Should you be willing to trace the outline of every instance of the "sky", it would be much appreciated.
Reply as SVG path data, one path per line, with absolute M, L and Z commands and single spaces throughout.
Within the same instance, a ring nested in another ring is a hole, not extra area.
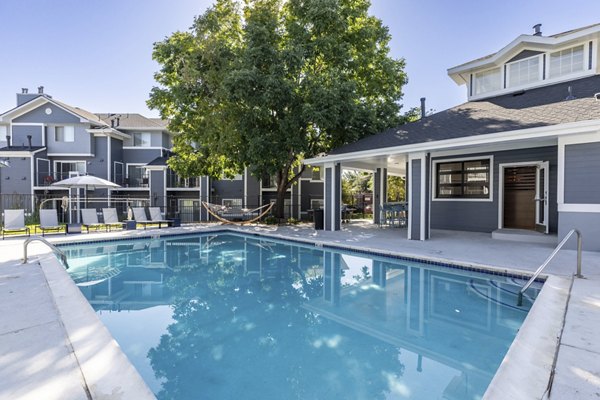
M 16 93 L 25 87 L 35 93 L 39 85 L 45 87 L 45 92 L 68 104 L 94 112 L 139 113 L 156 118 L 159 112 L 147 109 L 146 100 L 155 82 L 152 75 L 160 68 L 151 58 L 153 43 L 162 40 L 173 32 L 189 30 L 195 16 L 201 14 L 212 4 L 212 0 L 0 0 L 0 113 L 16 106 Z M 447 69 L 499 50 L 521 34 L 531 34 L 533 24 L 541 23 L 544 36 L 600 22 L 600 0 L 527 0 L 467 0 L 372 0 L 371 13 L 381 19 L 391 33 L 390 53 L 393 58 L 405 58 L 408 83 L 404 88 L 403 111 L 419 105 L 421 96 L 427 98 L 426 108 L 441 111 L 466 101 L 466 88 L 455 84 L 447 75 Z

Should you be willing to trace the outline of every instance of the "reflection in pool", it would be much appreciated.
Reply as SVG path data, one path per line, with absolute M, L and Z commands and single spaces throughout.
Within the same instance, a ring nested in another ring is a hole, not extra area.
M 515 307 L 516 293 L 521 282 L 509 277 L 495 276 L 427 264 L 274 241 L 233 234 L 214 234 L 65 246 L 72 277 L 134 365 L 159 398 L 174 399 L 476 399 L 483 395 L 540 288 L 531 290 L 524 307 Z

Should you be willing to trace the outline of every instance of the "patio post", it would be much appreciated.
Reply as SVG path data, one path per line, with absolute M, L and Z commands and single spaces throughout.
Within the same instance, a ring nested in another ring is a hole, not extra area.
M 409 184 L 407 197 L 408 203 L 408 239 L 413 240 L 425 240 L 429 239 L 430 233 L 429 208 L 430 174 L 430 157 L 428 153 L 421 152 L 409 154 L 408 161 L 408 180 Z
M 374 174 L 374 189 L 373 212 L 373 219 L 375 224 L 379 224 L 381 219 L 381 212 L 382 206 L 387 200 L 387 168 L 377 168 Z
M 209 202 L 210 190 L 210 182 L 208 176 L 199 176 L 199 182 L 200 202 Z M 200 209 L 200 221 L 203 222 L 209 221 L 209 216 L 207 210 L 201 204 Z
M 324 197 L 324 230 L 329 231 L 336 231 L 341 229 L 341 163 L 326 163 L 324 166 L 325 174 Z

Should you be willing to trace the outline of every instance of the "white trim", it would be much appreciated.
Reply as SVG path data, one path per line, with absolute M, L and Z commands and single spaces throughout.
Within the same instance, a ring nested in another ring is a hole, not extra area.
M 34 193 L 34 186 L 35 175 L 34 173 L 35 169 L 34 162 L 35 158 L 31 156 L 30 161 L 30 194 Z M 31 210 L 35 212 L 35 205 L 34 207 L 35 201 L 34 196 L 32 196 L 31 201 Z
M 379 148 L 349 153 L 314 158 L 305 160 L 306 163 L 317 165 L 321 165 L 328 162 L 359 160 L 361 158 L 383 156 L 406 153 L 425 151 L 446 150 L 458 148 L 464 146 L 487 146 L 500 143 L 504 143 L 523 140 L 538 139 L 568 135 L 595 132 L 600 129 L 600 120 L 587 120 L 576 122 L 531 128 L 485 134 L 444 140 L 440 140 L 429 142 L 424 142 L 413 144 Z
M 163 205 L 165 212 L 165 216 L 166 218 L 167 206 L 168 208 L 167 189 L 167 169 L 166 167 L 163 171 Z
M 420 207 L 420 240 L 422 241 L 426 240 L 426 221 L 425 216 L 426 204 L 428 200 L 426 195 L 427 183 L 426 179 L 427 177 L 426 171 L 427 165 L 426 159 L 427 155 L 425 153 L 421 159 L 421 179 L 420 190 L 421 188 L 420 198 L 421 202 Z
M 111 147 L 112 147 L 111 141 L 111 137 L 107 137 L 107 180 L 112 181 L 111 167 L 112 165 L 112 156 L 111 151 L 112 151 Z M 110 188 L 109 191 L 110 193 Z
M 600 204 L 558 204 L 558 212 L 574 212 L 595 213 L 600 213 Z
M 83 116 L 76 113 L 62 106 L 54 101 L 50 98 L 43 94 L 39 94 L 39 96 L 8 111 L 0 115 L 0 121 L 4 121 L 6 117 L 12 115 L 11 120 L 19 117 L 30 112 L 43 105 L 47 103 L 50 103 L 56 107 L 78 118 L 80 123 L 106 124 L 98 118 L 98 120 L 89 120 Z
M 150 166 L 143 164 L 145 170 L 152 171 L 156 171 L 165 170 L 169 167 L 165 166 Z M 166 185 L 166 182 L 165 183 Z
M 28 122 L 11 122 L 12 125 L 17 126 L 44 126 L 44 123 Z
M 494 162 L 494 155 L 481 155 L 481 156 L 450 158 L 439 159 L 433 160 L 433 156 L 430 163 L 431 168 L 431 200 L 434 201 L 469 202 L 493 202 Z M 488 198 L 436 198 L 437 186 L 437 164 L 443 163 L 482 160 L 489 159 L 490 170 L 489 171 L 489 194 Z
M 89 153 L 47 153 L 47 156 L 56 157 L 95 157 L 95 154 Z
M 439 158 L 441 157 L 462 156 L 466 156 L 472 154 L 486 154 L 488 153 L 505 151 L 521 149 L 538 148 L 542 147 L 557 146 L 558 140 L 557 138 L 548 138 L 550 139 L 539 140 L 532 142 L 516 142 L 496 144 L 491 146 L 486 146 L 485 149 L 480 148 L 467 148 L 451 150 L 446 150 L 431 152 L 431 157 Z
M 121 129 L 125 131 L 127 130 L 144 131 L 159 131 L 163 132 L 171 134 L 170 133 L 166 128 L 158 127 L 132 127 L 126 126 L 128 127 L 120 126 L 115 126 L 115 128 L 117 128 Z
M 149 146 L 145 147 L 139 146 L 123 146 L 123 149 L 128 150 L 165 150 L 169 151 L 170 149 L 164 147 L 158 146 Z
M 517 162 L 505 163 L 499 164 L 498 169 L 499 176 L 498 199 L 498 229 L 503 229 L 504 225 L 503 223 L 504 211 L 504 169 L 508 167 L 513 167 L 534 166 L 538 167 L 543 165 L 544 161 L 527 161 L 525 162 Z M 545 206 L 549 209 L 549 203 Z M 538 211 L 536 205 L 536 216 Z M 549 180 L 549 175 L 545 178 Z M 537 185 L 537 179 L 536 181 L 536 187 Z

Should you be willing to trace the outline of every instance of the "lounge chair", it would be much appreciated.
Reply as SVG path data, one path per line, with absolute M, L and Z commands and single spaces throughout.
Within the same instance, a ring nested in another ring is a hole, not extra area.
M 114 208 L 103 208 L 102 210 L 103 214 L 104 224 L 108 226 L 108 230 L 110 231 L 112 226 L 113 227 L 118 227 L 122 228 L 124 227 L 124 223 L 119 221 L 116 209 Z
M 4 212 L 4 224 L 2 230 L 2 238 L 4 239 L 6 232 L 23 232 L 30 236 L 30 228 L 25 226 L 24 209 L 5 209 Z
M 95 228 L 97 232 L 97 230 L 102 227 L 104 227 L 108 230 L 107 226 L 103 224 L 99 223 L 97 214 L 96 209 L 81 209 L 82 225 L 86 229 L 89 234 L 90 227 Z
M 148 219 L 146 215 L 145 209 L 142 207 L 133 207 L 132 209 L 136 223 L 143 225 L 145 230 L 147 227 L 147 225 L 155 224 L 159 224 L 159 229 L 162 228 L 162 224 L 168 225 L 169 221 L 163 220 L 160 212 L 160 208 L 156 207 L 150 207 L 149 209 L 151 213 L 151 217 L 158 218 L 160 219 Z M 158 213 L 155 211 L 158 210 Z
M 39 212 L 40 224 L 34 228 L 34 233 L 38 233 L 37 232 L 38 227 L 42 232 L 42 236 L 45 236 L 45 231 L 54 231 L 58 232 L 62 229 L 64 229 L 66 235 L 66 229 L 59 224 L 57 210 L 53 209 L 41 209 Z

